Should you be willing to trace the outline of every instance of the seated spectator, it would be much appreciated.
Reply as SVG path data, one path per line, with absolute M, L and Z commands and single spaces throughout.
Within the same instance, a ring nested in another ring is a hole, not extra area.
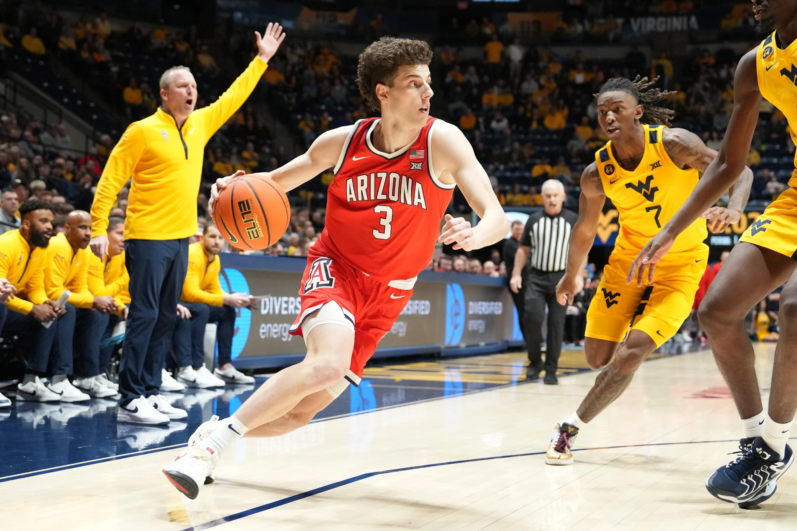
M 589 121 L 589 117 L 583 116 L 581 119 L 581 123 L 576 127 L 575 132 L 575 136 L 580 139 L 584 140 L 585 142 L 591 138 L 593 134 L 593 129 L 590 125 Z
M 110 35 L 112 31 L 112 26 L 110 21 L 107 16 L 107 13 L 103 12 L 95 21 L 95 27 L 97 34 L 103 37 L 106 37 Z
M 75 387 L 91 397 L 106 398 L 116 395 L 116 390 L 107 387 L 95 378 L 100 372 L 100 337 L 108 320 L 104 316 L 118 311 L 114 299 L 108 295 L 97 297 L 88 288 L 88 269 L 92 252 L 87 248 L 91 237 L 91 217 L 88 212 L 75 210 L 66 217 L 65 232 L 52 237 L 47 249 L 47 262 L 44 269 L 44 280 L 45 290 L 49 299 L 58 300 L 67 289 L 70 293 L 65 309 L 66 313 L 59 321 L 57 339 L 53 345 L 53 351 L 66 371 L 71 372 L 74 360 Z
M 69 150 L 73 149 L 73 145 L 71 137 L 68 133 L 65 125 L 62 123 L 56 126 L 56 132 L 55 143 L 58 148 L 65 150 Z
M 224 155 L 221 160 L 214 163 L 213 167 L 213 171 L 219 176 L 224 177 L 232 175 L 234 172 L 234 168 L 230 161 L 230 156 Z
M 470 108 L 467 107 L 464 114 L 460 117 L 459 122 L 460 128 L 464 131 L 469 131 L 474 129 L 477 123 L 477 119 Z
M 451 257 L 445 254 L 441 254 L 438 259 L 438 265 L 435 271 L 442 272 L 451 272 L 453 269 L 453 265 Z
M 221 268 L 219 256 L 223 245 L 223 239 L 215 225 L 209 224 L 205 227 L 202 242 L 189 245 L 189 263 L 180 303 L 191 312 L 191 337 L 183 339 L 191 344 L 191 358 L 181 360 L 177 380 L 190 387 L 209 387 L 219 379 L 228 384 L 254 384 L 254 378 L 243 374 L 236 370 L 231 363 L 231 353 L 236 311 L 240 308 L 256 309 L 257 301 L 253 296 L 242 293 L 225 294 L 218 281 Z M 213 374 L 204 366 L 204 343 L 205 327 L 209 322 L 217 324 L 218 365 Z
M 45 46 L 41 39 L 38 37 L 36 28 L 31 28 L 29 32 L 23 36 L 21 43 L 23 48 L 29 53 L 36 55 L 44 55 L 46 52 Z
M 299 123 L 299 127 L 302 131 L 304 140 L 307 147 L 308 147 L 312 144 L 316 137 L 315 129 L 316 127 L 315 121 L 314 121 L 309 113 L 305 113 L 304 117 L 302 119 Z
M 557 107 L 559 108 L 555 109 L 550 113 L 545 116 L 544 123 L 545 127 L 549 130 L 560 130 L 565 128 L 567 124 L 566 125 L 567 108 Z
M 565 157 L 559 156 L 556 165 L 552 167 L 552 171 L 551 173 L 553 177 L 558 179 L 562 177 L 566 178 L 566 182 L 563 181 L 563 184 L 570 184 L 572 181 L 572 175 L 570 170 L 565 161 Z
M 168 46 L 168 30 L 160 26 L 158 26 L 152 33 L 151 38 L 151 45 L 157 48 L 162 48 Z
M 511 192 L 506 195 L 506 202 L 507 206 L 526 206 L 530 204 L 530 196 L 522 191 L 521 185 L 516 183 L 512 187 Z
M 52 234 L 53 213 L 51 205 L 32 198 L 20 205 L 21 226 L 19 230 L 12 230 L 0 236 L 0 278 L 8 278 L 16 289 L 15 297 L 0 305 L 0 327 L 4 337 L 17 336 L 24 345 L 23 350 L 27 367 L 24 378 L 17 388 L 17 400 L 39 402 L 82 401 L 90 398 L 72 386 L 67 377 L 71 369 L 71 360 L 66 363 L 54 356 L 52 381 L 46 382 L 41 379 L 47 376 L 53 342 L 59 331 L 59 322 L 66 314 L 66 310 L 57 306 L 56 302 L 48 299 L 44 284 L 44 268 L 47 261 L 47 248 Z
M 750 166 L 757 166 L 761 161 L 761 157 L 759 153 L 752 145 L 746 159 L 745 165 Z
M 480 261 L 476 258 L 472 258 L 467 261 L 467 267 L 466 272 L 473 274 L 482 274 L 482 265 Z
M 537 164 L 532 167 L 531 174 L 532 179 L 539 179 L 546 180 L 555 176 L 553 174 L 553 169 L 551 166 L 548 158 L 544 158 Z
M 483 273 L 491 277 L 495 278 L 500 276 L 499 272 L 494 262 L 489 260 L 484 263 L 483 269 Z
M 490 124 L 490 128 L 497 133 L 502 133 L 508 130 L 510 126 L 508 121 L 506 117 L 501 113 L 497 112 L 494 117 Z
M 17 215 L 17 211 L 19 207 L 19 202 L 17 193 L 12 188 L 2 193 L 2 200 L 0 200 L 0 235 L 19 228 L 21 224 L 21 220 Z
M 208 50 L 207 46 L 202 46 L 200 51 L 196 57 L 198 63 L 200 67 L 200 70 L 210 75 L 216 75 L 220 70 L 214 59 L 210 54 Z
M 453 264 L 452 268 L 454 272 L 461 273 L 465 273 L 467 269 L 467 262 L 464 256 L 458 255 L 453 260 Z
M 123 92 L 123 99 L 125 103 L 126 111 L 132 120 L 138 120 L 143 114 L 142 108 L 143 98 L 142 92 L 135 78 L 131 78 L 128 85 Z

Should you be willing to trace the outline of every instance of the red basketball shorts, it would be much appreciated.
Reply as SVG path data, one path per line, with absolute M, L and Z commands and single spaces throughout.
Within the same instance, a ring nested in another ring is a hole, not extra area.
M 304 336 L 303 323 L 321 309 L 326 303 L 334 302 L 342 308 L 345 319 L 351 322 L 355 334 L 354 348 L 347 380 L 356 385 L 360 383 L 365 365 L 374 353 L 380 340 L 390 331 L 411 297 L 415 280 L 397 280 L 386 283 L 375 280 L 366 274 L 339 261 L 319 239 L 310 249 L 306 268 L 303 275 L 300 291 L 301 299 L 301 310 L 289 333 Z

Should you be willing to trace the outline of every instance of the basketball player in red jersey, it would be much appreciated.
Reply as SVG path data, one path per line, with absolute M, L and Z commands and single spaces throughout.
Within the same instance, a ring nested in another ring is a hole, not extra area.
M 207 421 L 193 434 L 188 447 L 163 471 L 178 490 L 193 500 L 227 446 L 242 437 L 276 437 L 305 425 L 351 384 L 358 385 L 365 365 L 383 336 L 388 333 L 411 296 L 416 277 L 429 263 L 437 241 L 468 251 L 491 245 L 505 237 L 509 230 L 508 221 L 491 187 L 488 176 L 475 157 L 472 147 L 458 128 L 429 116 L 432 92 L 429 65 L 433 56 L 427 42 L 386 37 L 370 45 L 359 57 L 357 82 L 362 96 L 382 116 L 323 133 L 304 154 L 267 175 L 288 192 L 332 167 L 336 176 L 328 191 L 326 227 L 310 251 L 300 290 L 303 305 L 291 333 L 304 336 L 307 347 L 306 359 L 268 379 L 229 419 Z M 441 234 L 439 226 L 457 185 L 482 221 L 474 228 L 462 218 L 447 216 Z M 211 194 L 211 210 L 221 190 L 244 172 L 217 181 Z

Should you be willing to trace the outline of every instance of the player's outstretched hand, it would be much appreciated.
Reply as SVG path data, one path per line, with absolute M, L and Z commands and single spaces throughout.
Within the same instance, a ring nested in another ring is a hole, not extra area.
M 581 290 L 578 287 L 577 278 L 566 274 L 561 278 L 556 287 L 556 297 L 557 301 L 560 305 L 567 306 L 572 305 L 574 296 Z
M 262 37 L 260 33 L 256 31 L 257 45 L 259 53 L 258 55 L 266 64 L 271 59 L 278 49 L 285 37 L 282 26 L 276 23 L 269 23 Z
M 228 186 L 231 181 L 246 174 L 246 172 L 242 170 L 238 170 L 233 175 L 226 177 L 217 179 L 216 183 L 211 187 L 211 196 L 208 205 L 208 211 L 211 216 L 212 217 L 215 206 L 221 191 Z
M 470 223 L 463 218 L 456 218 L 447 214 L 445 218 L 446 223 L 442 229 L 441 234 L 438 239 L 438 242 L 448 245 L 454 244 L 453 250 L 463 250 L 467 252 L 477 248 L 474 236 L 474 231 Z
M 662 231 L 643 247 L 632 264 L 627 277 L 626 284 L 629 284 L 636 278 L 638 288 L 642 286 L 646 267 L 648 270 L 648 284 L 652 283 L 657 262 L 666 254 L 675 242 L 675 238 L 669 235 L 669 233 Z
M 707 227 L 712 233 L 717 234 L 724 232 L 729 225 L 737 223 L 741 217 L 741 212 L 738 210 L 716 206 L 709 209 L 701 215 L 701 218 L 707 220 Z

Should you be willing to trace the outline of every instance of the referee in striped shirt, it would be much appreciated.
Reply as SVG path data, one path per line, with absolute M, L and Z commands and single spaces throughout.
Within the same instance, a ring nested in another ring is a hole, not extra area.
M 529 359 L 527 382 L 539 379 L 540 371 L 545 370 L 544 384 L 558 384 L 556 373 L 563 339 L 566 309 L 556 301 L 556 285 L 565 273 L 571 231 L 578 218 L 576 214 L 562 208 L 566 196 L 564 186 L 560 181 L 551 179 L 545 182 L 542 187 L 544 209 L 530 216 L 524 230 L 524 235 L 517 252 L 509 288 L 517 294 L 522 285 L 526 283 L 525 298 L 524 327 Z M 542 335 L 542 325 L 545 319 L 546 303 L 548 308 L 546 360 L 543 365 L 541 353 Z M 524 265 L 529 265 L 525 279 L 520 275 Z

